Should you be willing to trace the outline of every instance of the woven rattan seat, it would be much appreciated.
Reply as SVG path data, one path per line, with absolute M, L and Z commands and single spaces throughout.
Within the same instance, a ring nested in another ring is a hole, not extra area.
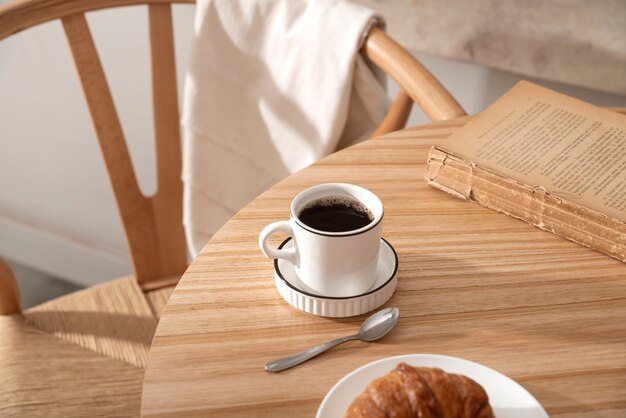
M 143 375 L 143 369 L 65 341 L 31 327 L 18 315 L 0 316 L 0 416 L 7 417 L 134 417 L 139 416 Z

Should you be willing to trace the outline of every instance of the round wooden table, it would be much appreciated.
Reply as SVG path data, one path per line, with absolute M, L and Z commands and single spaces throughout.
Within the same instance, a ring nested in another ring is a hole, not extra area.
M 344 375 L 369 362 L 389 356 L 416 353 L 444 354 L 475 361 L 506 374 L 527 388 L 553 416 L 626 416 L 626 264 L 509 217 L 447 195 L 426 185 L 423 175 L 429 146 L 445 143 L 447 137 L 469 119 L 465 118 L 406 129 L 341 151 L 283 181 L 253 201 L 220 230 L 188 268 L 168 303 L 154 338 L 144 384 L 142 412 L 144 416 L 312 417 L 328 390 Z M 297 310 L 282 300 L 274 285 L 272 262 L 262 255 L 257 243 L 259 231 L 268 223 L 289 218 L 289 201 L 302 189 L 323 182 L 345 182 L 359 184 L 375 192 L 385 204 L 384 236 L 395 247 L 399 258 L 398 286 L 394 295 L 384 306 L 399 306 L 402 317 L 394 330 L 377 343 L 351 342 L 338 347 L 302 365 L 278 374 L 263 371 L 265 362 L 356 331 L 365 316 L 337 319 L 318 317 Z

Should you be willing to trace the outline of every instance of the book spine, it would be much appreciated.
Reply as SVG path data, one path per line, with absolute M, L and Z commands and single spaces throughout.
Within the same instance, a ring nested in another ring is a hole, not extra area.
M 543 188 L 526 185 L 478 166 L 469 161 L 451 154 L 434 146 L 429 153 L 425 174 L 425 178 L 430 186 L 444 191 L 456 197 L 475 202 L 483 206 L 522 220 L 536 227 L 553 233 L 593 249 L 604 253 L 626 263 L 626 223 L 548 193 Z

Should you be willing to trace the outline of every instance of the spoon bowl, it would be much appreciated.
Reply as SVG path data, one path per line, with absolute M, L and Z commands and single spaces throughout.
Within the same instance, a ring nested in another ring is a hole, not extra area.
M 399 319 L 400 314 L 398 308 L 395 307 L 382 310 L 367 318 L 362 324 L 356 337 L 361 340 L 371 342 L 379 339 L 386 335 L 395 325 Z

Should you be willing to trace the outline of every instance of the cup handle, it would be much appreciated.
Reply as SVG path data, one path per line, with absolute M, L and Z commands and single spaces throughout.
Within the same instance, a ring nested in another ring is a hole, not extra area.
M 259 246 L 266 257 L 273 259 L 284 259 L 297 266 L 297 248 L 295 244 L 295 238 L 293 229 L 292 229 L 290 221 L 279 221 L 268 225 L 262 230 L 259 236 Z M 276 232 L 283 232 L 289 235 L 294 241 L 294 247 L 287 249 L 275 249 L 270 246 L 268 240 L 270 236 Z

